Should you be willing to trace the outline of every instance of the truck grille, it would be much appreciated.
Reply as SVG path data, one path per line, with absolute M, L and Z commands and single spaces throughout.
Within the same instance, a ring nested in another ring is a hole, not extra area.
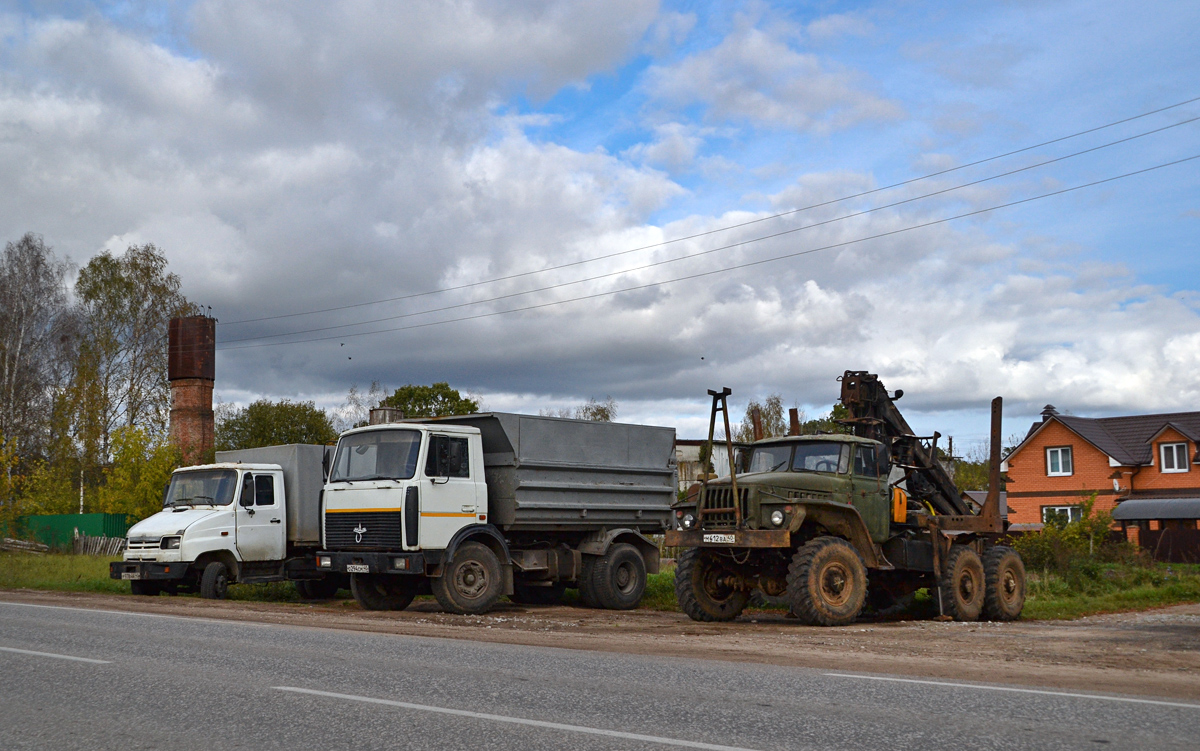
M 129 538 L 127 542 L 127 550 L 131 551 L 156 550 L 160 549 L 161 543 L 161 538 Z
M 325 547 L 332 549 L 359 549 L 398 550 L 402 548 L 401 512 L 327 512 L 324 517 L 325 531 Z
M 701 512 L 702 529 L 734 528 L 736 522 L 736 516 L 733 510 L 732 489 L 728 487 L 712 487 L 705 490 L 701 502 Z M 738 488 L 738 495 L 742 519 L 747 518 L 749 492 L 748 488 Z

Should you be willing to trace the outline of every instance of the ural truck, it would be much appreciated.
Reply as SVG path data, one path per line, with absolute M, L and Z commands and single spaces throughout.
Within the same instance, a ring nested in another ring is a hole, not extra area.
M 1001 398 L 992 402 L 990 481 L 986 501 L 977 509 L 964 499 L 937 458 L 937 437 L 917 437 L 894 404 L 904 393 L 889 394 L 875 374 L 847 370 L 841 378 L 841 402 L 849 416 L 839 421 L 848 433 L 766 438 L 744 447 L 736 461 L 731 445 L 729 477 L 703 483 L 675 506 L 676 526 L 666 534 L 665 545 L 687 548 L 678 556 L 675 588 L 680 609 L 696 621 L 727 621 L 738 617 L 755 591 L 783 599 L 805 624 L 829 626 L 851 624 L 868 605 L 878 612 L 923 587 L 935 593 L 940 613 L 960 621 L 1017 619 L 1025 600 L 1025 571 L 1019 554 L 999 541 L 1008 526 L 999 509 Z M 726 389 L 711 394 L 709 457 L 718 413 L 723 415 L 726 436 L 730 436 Z
M 659 571 L 659 548 L 646 534 L 660 534 L 670 527 L 675 488 L 674 429 L 668 428 L 501 413 L 487 413 L 427 420 L 405 420 L 351 430 L 340 436 L 323 496 L 323 547 L 317 554 L 319 571 L 351 575 L 351 593 L 365 610 L 402 610 L 420 593 L 430 591 L 444 610 L 461 614 L 486 613 L 504 594 L 517 603 L 546 604 L 558 601 L 567 587 L 577 587 L 585 605 L 611 609 L 634 609 L 644 593 L 647 574 Z
M 164 509 L 129 528 L 124 560 L 110 564 L 110 578 L 129 580 L 134 594 L 145 595 L 197 590 L 205 598 L 224 599 L 229 584 L 294 580 L 302 597 L 310 600 L 330 597 L 347 582 L 316 570 L 314 555 L 320 541 L 320 497 L 329 447 L 297 444 L 216 453 L 216 464 L 178 468 L 164 491 Z

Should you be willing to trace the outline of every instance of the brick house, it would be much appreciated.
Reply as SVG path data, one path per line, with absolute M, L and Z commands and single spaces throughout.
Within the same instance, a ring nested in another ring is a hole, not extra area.
M 1048 404 L 1039 423 L 1034 424 L 1023 441 L 1009 455 L 1001 467 L 1007 476 L 1007 502 L 1012 511 L 1009 521 L 1022 524 L 1042 523 L 1054 513 L 1070 519 L 1079 517 L 1081 501 L 1096 492 L 1096 510 L 1112 510 L 1123 501 L 1137 499 L 1200 499 L 1200 412 L 1193 412 L 1101 418 L 1089 418 L 1061 415 Z M 1171 523 L 1195 529 L 1196 520 L 1183 520 Z

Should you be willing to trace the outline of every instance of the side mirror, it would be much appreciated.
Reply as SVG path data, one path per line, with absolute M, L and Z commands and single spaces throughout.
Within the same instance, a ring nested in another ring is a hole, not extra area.
M 323 477 L 324 482 L 328 482 L 330 471 L 330 456 L 331 452 L 329 447 L 323 447 L 322 465 Z
M 250 473 L 246 473 L 243 477 L 242 485 L 239 500 L 239 505 L 248 508 L 252 508 L 255 501 L 255 486 L 253 477 Z
M 165 508 L 167 500 L 169 492 L 170 483 L 169 481 L 163 486 L 162 497 L 162 503 Z

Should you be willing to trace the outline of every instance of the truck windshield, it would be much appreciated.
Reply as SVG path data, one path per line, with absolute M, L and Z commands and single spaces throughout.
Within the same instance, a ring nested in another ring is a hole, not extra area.
M 344 436 L 338 443 L 336 458 L 330 476 L 330 482 L 337 482 L 378 479 L 410 479 L 415 475 L 421 440 L 421 432 L 412 430 L 378 430 Z
M 797 445 L 792 464 L 792 471 L 836 472 L 844 473 L 848 470 L 849 448 L 844 444 L 829 442 L 808 442 Z
M 237 471 L 224 469 L 222 470 L 204 470 L 177 472 L 173 474 L 164 500 L 164 507 L 173 507 L 189 505 L 228 505 L 232 500 L 237 478 Z
M 791 444 L 756 447 L 753 449 L 749 465 L 749 473 L 786 470 L 790 461 L 792 449 Z

